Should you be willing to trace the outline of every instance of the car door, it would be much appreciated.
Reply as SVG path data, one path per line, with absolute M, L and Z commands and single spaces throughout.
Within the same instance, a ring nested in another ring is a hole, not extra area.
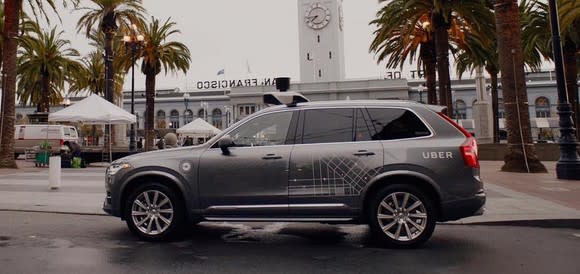
M 289 211 L 292 216 L 305 217 L 349 218 L 356 214 L 360 194 L 369 180 L 376 175 L 382 166 L 383 160 L 382 146 L 380 142 L 371 140 L 371 126 L 365 117 L 364 108 L 329 108 L 305 110 L 301 115 L 296 138 L 296 144 L 292 152 L 290 163 L 289 198 Z
M 241 216 L 246 217 L 267 215 L 272 216 L 280 216 L 288 214 L 288 168 L 290 155 L 293 145 L 287 142 L 288 134 L 295 134 L 289 130 L 292 123 L 296 126 L 296 121 L 292 122 L 293 111 L 281 111 L 261 115 L 249 120 L 227 134 L 233 139 L 234 146 L 229 148 L 229 155 L 225 155 L 216 144 L 202 155 L 199 165 L 199 192 L 202 208 L 206 209 L 205 216 Z

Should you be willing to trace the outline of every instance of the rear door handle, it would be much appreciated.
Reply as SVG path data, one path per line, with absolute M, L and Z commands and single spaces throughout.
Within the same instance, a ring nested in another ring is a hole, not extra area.
M 262 159 L 267 160 L 271 160 L 282 159 L 282 156 L 280 156 L 273 154 L 267 154 L 266 156 L 262 157 Z
M 371 156 L 376 154 L 374 152 L 370 152 L 366 150 L 359 150 L 359 151 L 353 154 L 353 155 L 358 156 Z

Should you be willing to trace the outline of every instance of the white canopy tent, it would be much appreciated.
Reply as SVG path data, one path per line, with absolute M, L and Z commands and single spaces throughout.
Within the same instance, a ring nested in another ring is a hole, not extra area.
M 94 94 L 74 104 L 54 113 L 50 113 L 48 118 L 49 122 L 63 121 L 70 122 L 81 122 L 87 124 L 130 124 L 136 122 L 136 116 L 113 104 L 95 94 Z
M 131 124 L 136 122 L 136 116 L 130 113 L 95 94 L 94 94 L 59 111 L 49 114 L 48 119 L 49 122 L 78 122 L 86 124 L 105 124 L 109 126 L 112 124 Z M 112 159 L 111 143 L 109 140 L 109 159 Z
M 203 138 L 205 139 L 218 134 L 222 131 L 215 127 L 204 120 L 200 118 L 198 118 L 193 121 L 176 130 L 176 132 L 182 136 L 186 137 Z

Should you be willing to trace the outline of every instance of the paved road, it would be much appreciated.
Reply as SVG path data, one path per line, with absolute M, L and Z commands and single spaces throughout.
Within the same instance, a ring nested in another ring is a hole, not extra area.
M 429 243 L 423 249 L 409 250 L 393 250 L 376 247 L 368 239 L 368 230 L 366 226 L 281 223 L 250 224 L 242 223 L 203 223 L 193 229 L 191 234 L 184 239 L 169 243 L 149 243 L 138 241 L 128 231 L 124 223 L 113 217 L 61 214 L 20 212 L 0 212 L 0 273 L 278 273 L 520 273 L 578 273 L 580 263 L 577 256 L 580 249 L 580 230 L 466 225 L 440 225 Z

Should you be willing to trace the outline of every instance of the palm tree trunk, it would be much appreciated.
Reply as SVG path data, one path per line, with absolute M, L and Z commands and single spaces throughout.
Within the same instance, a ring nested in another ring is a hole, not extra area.
M 2 128 L 0 150 L 0 168 L 17 168 L 16 164 L 14 160 L 14 133 L 15 111 L 16 72 L 17 48 L 17 40 L 15 39 L 18 34 L 19 24 L 19 18 L 21 7 L 19 0 L 6 0 L 4 3 L 4 11 L 5 15 L 4 20 L 3 39 L 4 53 L 2 62 L 3 64 L 3 71 L 5 75 L 5 80 L 3 94 L 4 95 L 3 106 Z
M 50 79 L 48 73 L 44 72 L 42 72 L 42 99 L 41 106 L 42 104 L 42 112 L 49 113 L 50 103 Z
M 508 150 L 503 158 L 505 163 L 502 167 L 502 171 L 521 172 L 547 172 L 545 168 L 538 158 L 534 146 L 532 142 L 527 95 L 526 90 L 522 50 L 520 42 L 521 33 L 518 6 L 517 0 L 497 0 L 495 6 L 495 12 L 499 59 L 500 68 L 502 73 L 502 78 L 501 78 L 506 117 L 506 125 L 508 133 Z
M 452 103 L 449 68 L 449 59 L 448 24 L 440 13 L 433 13 L 432 21 L 435 29 L 434 33 L 436 54 L 439 92 L 439 104 L 447 107 L 447 114 L 451 116 L 454 112 Z
M 563 53 L 563 58 L 565 74 L 568 99 L 573 111 L 575 116 L 573 116 L 574 127 L 576 130 L 576 136 L 577 140 L 580 140 L 580 132 L 578 129 L 578 122 L 580 118 L 578 99 L 578 94 L 577 73 L 578 75 L 577 66 L 576 53 L 578 49 L 573 41 L 569 38 L 564 42 Z
M 149 151 L 153 149 L 153 141 L 155 136 L 154 131 L 154 116 L 155 108 L 154 104 L 155 88 L 155 73 L 147 73 L 146 76 L 146 109 L 145 113 L 146 125 L 146 135 L 145 150 Z
M 426 43 L 421 43 L 421 51 L 422 59 L 424 67 L 424 74 L 427 90 L 427 100 L 428 104 L 437 105 L 436 82 L 436 61 L 435 44 L 433 39 L 431 39 Z

